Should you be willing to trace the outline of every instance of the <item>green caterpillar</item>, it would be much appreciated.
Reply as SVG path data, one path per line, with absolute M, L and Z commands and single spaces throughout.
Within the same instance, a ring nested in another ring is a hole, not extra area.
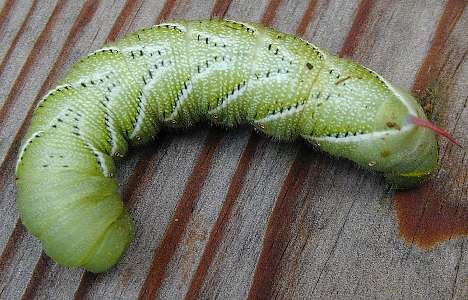
M 91 54 L 74 65 L 60 85 L 49 92 L 38 104 L 20 150 L 17 168 L 17 203 L 22 221 L 30 232 L 42 241 L 45 252 L 60 264 L 74 267 L 79 266 L 93 272 L 103 272 L 115 265 L 132 240 L 134 229 L 132 221 L 123 205 L 116 180 L 114 160 L 126 154 L 129 145 L 143 144 L 153 139 L 161 127 L 186 127 L 204 120 L 227 126 L 249 123 L 266 134 L 280 140 L 292 140 L 301 137 L 334 156 L 347 158 L 366 168 L 381 172 L 389 182 L 399 187 L 409 187 L 427 179 L 437 166 L 438 148 L 434 132 L 423 127 L 435 127 L 428 122 L 422 109 L 412 96 L 392 85 L 373 71 L 348 60 L 340 58 L 301 39 L 254 24 L 220 20 L 209 20 L 161 24 L 132 34 Z

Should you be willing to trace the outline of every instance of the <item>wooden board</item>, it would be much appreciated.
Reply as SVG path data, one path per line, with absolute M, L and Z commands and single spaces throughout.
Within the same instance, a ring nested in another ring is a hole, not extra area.
M 331 159 L 300 142 L 281 144 L 259 135 L 245 127 L 228 132 L 203 125 L 176 135 L 163 133 L 155 143 L 133 152 L 120 163 L 118 177 L 126 203 L 136 223 L 136 237 L 122 261 L 111 271 L 99 275 L 58 266 L 42 252 L 40 243 L 24 230 L 15 207 L 14 167 L 19 143 L 26 130 L 34 103 L 82 56 L 127 33 L 165 20 L 182 19 L 227 18 L 258 22 L 299 36 L 318 45 L 362 63 L 418 96 L 435 122 L 450 132 L 468 148 L 468 13 L 464 0 L 389 1 L 289 0 L 165 0 L 89 1 L 57 0 L 45 1 L 3 0 L 0 6 L 0 299 L 101 298 L 187 299 L 200 298 L 367 298 L 468 299 L 468 238 L 468 190 L 468 157 L 466 151 L 441 140 L 441 168 L 432 181 L 417 189 L 405 193 L 391 191 L 381 177 L 358 169 L 350 162 Z M 420 248 L 442 240 L 429 249 Z

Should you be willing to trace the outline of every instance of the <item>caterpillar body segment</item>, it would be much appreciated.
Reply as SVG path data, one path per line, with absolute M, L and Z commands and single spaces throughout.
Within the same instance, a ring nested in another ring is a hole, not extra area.
M 266 134 L 281 140 L 304 138 L 330 154 L 352 160 L 361 166 L 381 172 L 391 182 L 401 187 L 411 186 L 427 178 L 437 166 L 437 143 L 433 132 L 408 121 L 410 116 L 426 119 L 422 109 L 410 95 L 393 86 L 371 70 L 347 60 L 341 59 L 298 38 L 254 24 L 218 20 L 161 24 L 132 34 L 91 54 L 75 64 L 57 88 L 49 92 L 38 105 L 20 151 L 17 167 L 17 201 L 22 221 L 30 231 L 42 241 L 46 253 L 62 265 L 85 268 L 93 272 L 105 271 L 117 263 L 133 237 L 133 224 L 123 205 L 116 181 L 114 159 L 124 156 L 130 145 L 143 144 L 153 139 L 162 127 L 185 127 L 204 121 L 230 126 L 250 124 Z

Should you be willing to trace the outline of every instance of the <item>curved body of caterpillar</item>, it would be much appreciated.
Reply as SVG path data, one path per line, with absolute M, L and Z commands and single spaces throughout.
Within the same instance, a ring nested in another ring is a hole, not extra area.
M 119 41 L 93 53 L 76 64 L 59 86 L 48 93 L 38 105 L 20 151 L 17 168 L 17 201 L 22 221 L 31 232 L 40 239 L 47 254 L 65 266 L 81 266 L 93 272 L 104 271 L 113 266 L 125 251 L 134 234 L 132 222 L 122 203 L 117 183 L 113 176 L 115 170 L 113 158 L 124 156 L 129 144 L 141 144 L 153 139 L 162 126 L 185 127 L 203 120 L 230 126 L 248 122 L 261 131 L 280 140 L 291 140 L 302 137 L 330 154 L 352 160 L 361 166 L 381 172 L 391 182 L 401 187 L 413 185 L 428 177 L 437 165 L 438 149 L 434 132 L 408 122 L 410 116 L 425 119 L 424 111 L 410 95 L 393 86 L 371 70 L 347 60 L 341 59 L 298 38 L 253 24 L 216 20 L 161 24 L 132 34 Z

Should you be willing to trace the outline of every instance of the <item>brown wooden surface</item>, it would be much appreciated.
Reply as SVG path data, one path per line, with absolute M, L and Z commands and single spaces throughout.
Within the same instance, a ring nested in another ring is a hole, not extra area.
M 468 299 L 468 238 L 459 236 L 468 235 L 468 157 L 466 151 L 441 141 L 441 168 L 432 181 L 413 191 L 395 194 L 380 177 L 366 172 L 343 160 L 333 160 L 301 143 L 279 144 L 244 127 L 229 132 L 203 126 L 175 135 L 163 133 L 156 143 L 135 151 L 119 165 L 118 176 L 127 205 L 136 223 L 136 237 L 122 261 L 111 271 L 98 275 L 59 266 L 42 253 L 40 243 L 26 232 L 19 219 L 15 206 L 14 169 L 18 146 L 28 124 L 32 107 L 78 58 L 127 33 L 165 20 L 221 17 L 259 22 L 300 36 L 318 45 L 362 63 L 417 95 L 435 122 L 452 133 L 468 148 L 468 13 L 464 0 L 405 0 L 397 1 L 345 0 L 165 0 L 101 0 L 97 1 L 53 0 L 1 0 L 0 8 L 0 299 L 59 298 L 222 298 L 365 298 Z

